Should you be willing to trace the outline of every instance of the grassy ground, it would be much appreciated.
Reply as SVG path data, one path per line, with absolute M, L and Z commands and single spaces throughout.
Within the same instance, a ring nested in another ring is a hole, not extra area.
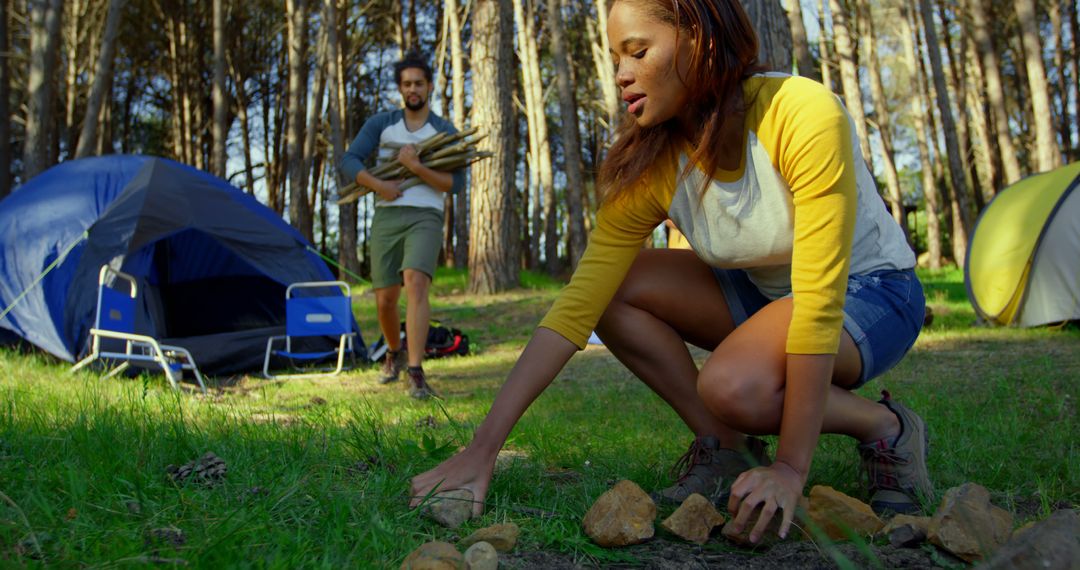
M 495 475 L 485 516 L 456 531 L 443 530 L 405 507 L 407 480 L 466 443 L 536 322 L 556 295 L 560 284 L 526 275 L 526 289 L 482 298 L 463 295 L 465 275 L 448 271 L 437 278 L 434 316 L 471 334 L 476 355 L 427 363 L 426 367 L 445 402 L 413 402 L 400 385 L 377 386 L 371 369 L 331 378 L 270 383 L 254 378 L 235 378 L 208 397 L 170 391 L 162 376 L 104 380 L 95 372 L 67 375 L 67 366 L 39 355 L 0 350 L 0 566 L 120 567 L 151 562 L 205 567 L 395 567 L 420 542 L 466 535 L 471 529 L 511 520 L 523 527 L 520 548 L 563 552 L 586 564 L 633 563 L 631 553 L 596 548 L 580 530 L 580 520 L 594 499 L 617 479 L 630 478 L 647 490 L 667 483 L 668 466 L 684 451 L 691 435 L 671 411 L 598 346 L 579 354 L 512 432 L 508 446 L 518 457 Z M 923 275 L 935 320 L 900 366 L 862 390 L 869 397 L 884 388 L 925 415 L 932 429 L 931 471 L 939 491 L 971 480 L 989 487 L 997 503 L 1015 511 L 1019 522 L 1080 504 L 1080 457 L 1076 442 L 1080 334 L 1075 330 L 1004 330 L 976 327 L 958 270 Z M 853 444 L 844 438 L 825 436 L 809 484 L 827 484 L 860 498 Z M 166 475 L 166 466 L 184 464 L 211 450 L 228 464 L 227 478 L 215 487 L 177 486 Z M 358 295 L 355 310 L 369 342 L 377 338 L 372 294 Z

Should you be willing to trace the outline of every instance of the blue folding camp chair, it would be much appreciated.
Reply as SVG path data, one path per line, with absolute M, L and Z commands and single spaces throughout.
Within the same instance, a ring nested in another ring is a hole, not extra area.
M 342 370 L 346 351 L 352 352 L 355 333 L 352 326 L 351 297 L 350 285 L 342 281 L 306 282 L 291 284 L 286 290 L 286 335 L 269 337 L 264 360 L 263 376 L 269 379 L 286 378 L 339 374 Z M 337 364 L 336 369 L 286 375 L 272 375 L 269 371 L 271 355 L 297 360 L 321 360 L 337 353 Z M 312 352 L 293 352 L 293 340 L 304 337 L 338 337 L 338 344 L 335 350 Z M 274 350 L 274 343 L 283 338 L 286 350 Z M 340 289 L 340 294 L 325 294 L 326 289 Z M 310 294 L 301 296 L 295 293 L 302 292 Z
M 160 367 L 174 389 L 178 388 L 178 381 L 185 369 L 192 371 L 203 393 L 206 389 L 203 379 L 189 351 L 183 347 L 162 345 L 153 337 L 135 333 L 135 318 L 138 289 L 136 278 L 103 264 L 99 274 L 97 309 L 94 328 L 90 328 L 91 350 L 89 355 L 74 365 L 69 371 L 74 372 L 97 359 L 121 362 L 104 377 L 109 378 L 126 370 L 131 364 Z M 102 349 L 102 339 L 120 340 L 124 347 L 123 351 Z M 129 290 L 125 293 L 115 288 L 121 282 L 126 282 Z

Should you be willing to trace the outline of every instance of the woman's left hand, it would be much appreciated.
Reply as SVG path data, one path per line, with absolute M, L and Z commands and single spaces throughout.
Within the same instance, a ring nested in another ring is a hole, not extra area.
M 796 469 L 781 461 L 776 461 L 771 466 L 754 468 L 741 474 L 732 486 L 727 510 L 735 515 L 733 531 L 741 532 L 750 520 L 754 512 L 760 507 L 760 515 L 750 534 L 750 542 L 758 543 L 777 511 L 782 511 L 782 521 L 779 531 L 780 538 L 786 538 L 802 494 L 805 478 Z

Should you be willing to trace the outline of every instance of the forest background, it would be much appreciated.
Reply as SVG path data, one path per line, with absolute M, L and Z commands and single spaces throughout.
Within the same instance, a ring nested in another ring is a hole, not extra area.
M 580 257 L 599 202 L 595 173 L 622 112 L 605 35 L 607 2 L 597 0 L 0 0 L 0 197 L 59 161 L 100 154 L 131 153 L 165 156 L 221 176 L 273 208 L 350 273 L 367 275 L 370 198 L 338 207 L 336 163 L 366 117 L 398 106 L 391 64 L 411 49 L 425 55 L 437 70 L 433 109 L 461 127 L 478 126 L 490 135 L 479 146 L 495 156 L 472 167 L 469 191 L 446 199 L 444 265 L 469 269 L 470 292 L 489 293 L 517 287 L 520 268 L 564 276 Z M 762 58 L 774 69 L 819 79 L 842 96 L 854 119 L 866 159 L 879 182 L 883 199 L 909 234 L 925 268 L 962 263 L 977 213 L 1008 183 L 1080 158 L 1077 112 L 1080 105 L 1080 29 L 1076 0 L 800 0 L 743 0 L 762 39 Z

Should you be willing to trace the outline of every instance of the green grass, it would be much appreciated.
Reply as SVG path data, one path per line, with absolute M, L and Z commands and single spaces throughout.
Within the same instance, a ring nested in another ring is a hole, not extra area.
M 405 555 L 422 542 L 463 536 L 473 529 L 509 520 L 523 527 L 520 548 L 554 550 L 599 563 L 630 560 L 624 551 L 598 549 L 579 529 L 587 508 L 615 479 L 630 478 L 647 489 L 667 483 L 667 468 L 684 450 L 691 435 L 669 408 L 616 362 L 604 348 L 591 347 L 575 358 L 514 429 L 507 447 L 520 455 L 493 479 L 486 515 L 456 531 L 445 530 L 405 507 L 409 476 L 430 468 L 469 439 L 522 346 L 562 285 L 530 274 L 523 289 L 487 297 L 466 296 L 463 271 L 439 271 L 434 300 L 434 316 L 469 333 L 476 355 L 430 362 L 425 365 L 446 402 L 417 402 L 407 398 L 401 385 L 377 386 L 369 369 L 337 377 L 272 383 L 245 377 L 207 397 L 171 391 L 162 376 L 102 380 L 97 371 L 68 375 L 67 365 L 34 353 L 0 350 L 0 566 L 119 567 L 151 562 L 208 567 L 397 567 Z M 1014 509 L 1020 522 L 1080 503 L 1080 456 L 1075 442 L 1080 333 L 1075 330 L 978 328 L 964 293 L 961 272 L 921 273 L 935 318 L 903 363 L 861 391 L 870 398 L 884 387 L 927 417 L 932 436 L 931 471 L 939 492 L 970 480 L 988 487 L 999 505 Z M 826 484 L 858 497 L 857 460 L 850 439 L 826 435 L 816 456 L 810 484 Z M 211 488 L 172 484 L 165 467 L 194 460 L 210 450 L 228 464 L 226 481 Z M 355 310 L 369 343 L 377 337 L 373 294 L 358 290 Z M 183 531 L 182 545 L 154 538 L 151 530 L 170 527 Z M 555 513 L 550 519 L 536 516 L 536 509 Z

